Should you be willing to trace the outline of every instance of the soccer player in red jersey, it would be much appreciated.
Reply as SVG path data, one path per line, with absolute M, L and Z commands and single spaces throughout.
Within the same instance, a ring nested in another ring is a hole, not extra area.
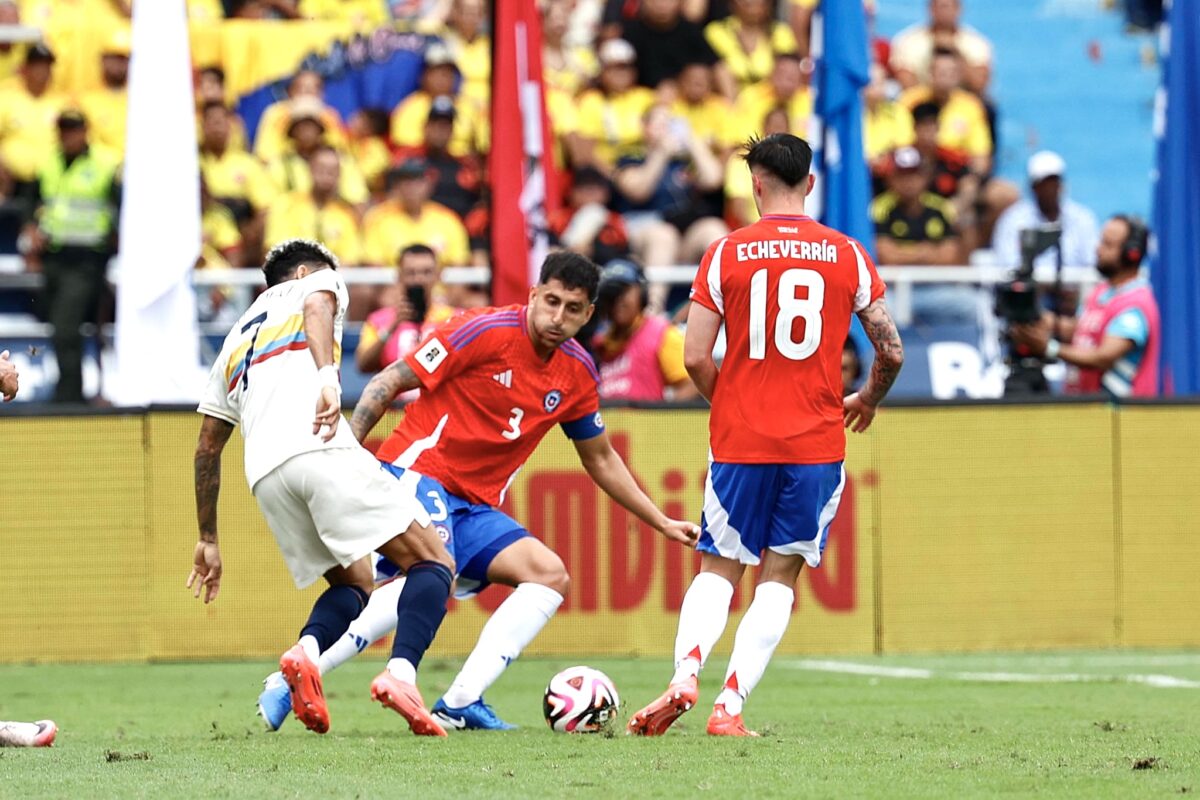
M 432 711 L 446 728 L 507 728 L 481 698 L 485 690 L 546 624 L 562 602 L 570 582 L 564 565 L 556 554 L 498 508 L 515 475 L 551 427 L 560 426 L 572 441 L 587 472 L 610 497 L 668 538 L 690 546 L 700 532 L 695 524 L 667 518 L 638 486 L 609 440 L 599 411 L 598 374 L 591 358 L 572 337 L 592 316 L 600 269 L 581 254 L 564 252 L 548 255 L 527 305 L 480 309 L 460 315 L 433 329 L 414 351 L 371 379 L 353 413 L 350 428 L 362 442 L 398 393 L 420 387 L 421 393 L 376 455 L 401 481 L 413 481 L 459 566 L 459 597 L 496 582 L 516 589 L 493 614 L 454 683 Z
M 791 134 L 775 134 L 751 143 L 745 155 L 762 219 L 715 242 L 702 259 L 693 287 L 685 344 L 685 364 L 698 389 L 712 404 L 710 419 L 711 463 L 706 483 L 701 539 L 702 567 L 683 600 L 675 648 L 675 673 L 666 693 L 631 718 L 630 733 L 658 736 L 697 701 L 699 670 L 726 626 L 733 590 L 748 565 L 762 567 L 752 604 L 739 625 L 726 679 L 706 728 L 711 735 L 753 736 L 741 718 L 742 703 L 759 680 L 788 623 L 794 598 L 793 589 L 803 564 L 816 568 L 844 486 L 845 428 L 865 432 L 904 361 L 901 341 L 883 300 L 884 286 L 862 244 L 804 215 L 805 198 L 813 186 L 810 145 Z M 860 316 L 877 355 L 864 388 L 842 399 L 841 355 L 853 314 Z M 721 368 L 714 364 L 712 350 L 722 323 L 729 343 Z

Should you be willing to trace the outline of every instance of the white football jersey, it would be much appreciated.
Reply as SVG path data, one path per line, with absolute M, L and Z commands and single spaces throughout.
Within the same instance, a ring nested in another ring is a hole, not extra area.
M 337 298 L 334 325 L 334 364 L 340 364 L 343 325 L 348 299 L 347 287 L 337 271 L 326 267 L 299 279 L 282 282 L 261 294 L 230 331 L 213 366 L 198 412 L 241 426 L 245 444 L 245 472 L 251 488 L 270 471 L 295 455 L 312 451 L 360 446 L 346 424 L 339 424 L 335 437 L 328 444 L 311 432 L 321 386 L 316 365 L 308 349 L 304 328 L 304 300 L 314 292 L 329 291 Z

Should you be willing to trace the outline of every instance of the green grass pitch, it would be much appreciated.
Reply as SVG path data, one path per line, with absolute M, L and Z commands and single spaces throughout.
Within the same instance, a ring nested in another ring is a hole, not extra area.
M 662 739 L 644 740 L 618 735 L 569 736 L 552 733 L 541 720 L 541 693 L 550 675 L 575 661 L 528 659 L 516 663 L 487 696 L 502 716 L 523 726 L 518 732 L 453 734 L 449 740 L 416 739 L 397 716 L 368 700 L 368 683 L 383 663 L 379 656 L 363 657 L 326 678 L 333 729 L 321 738 L 290 720 L 279 734 L 263 733 L 252 708 L 269 663 L 0 667 L 0 719 L 55 718 L 61 729 L 52 750 L 0 750 L 0 797 L 304 798 L 672 797 L 1025 797 L 1167 797 L 1200 791 L 1200 653 L 1115 652 L 999 656 L 849 658 L 826 664 L 795 658 L 777 658 L 747 706 L 747 721 L 765 734 L 758 740 L 711 740 L 702 729 L 725 664 L 713 660 L 702 681 L 701 704 Z M 589 659 L 613 678 L 623 698 L 623 717 L 655 696 L 670 673 L 665 659 Z M 457 664 L 433 661 L 424 666 L 421 685 L 430 704 L 448 683 Z M 1129 675 L 1169 676 L 1171 687 L 1131 682 Z

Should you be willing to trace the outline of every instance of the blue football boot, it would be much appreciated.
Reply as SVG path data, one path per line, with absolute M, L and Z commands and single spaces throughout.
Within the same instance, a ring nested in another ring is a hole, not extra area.
M 440 698 L 432 709 L 433 716 L 447 731 L 454 730 L 511 730 L 519 727 L 508 723 L 499 718 L 491 707 L 482 698 L 462 708 L 451 708 Z
M 258 714 L 264 721 L 268 731 L 277 731 L 287 719 L 292 710 L 291 695 L 290 690 L 281 673 L 277 671 L 268 676 L 264 681 L 264 688 L 258 699 Z

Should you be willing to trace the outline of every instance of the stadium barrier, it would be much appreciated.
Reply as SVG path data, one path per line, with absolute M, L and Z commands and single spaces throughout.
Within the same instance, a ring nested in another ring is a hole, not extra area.
M 1089 647 L 1200 646 L 1200 538 L 1194 514 L 1200 457 L 1188 432 L 1200 429 L 1200 406 L 1075 404 L 973 405 L 887 408 L 869 434 L 850 437 L 847 486 L 822 568 L 801 573 L 795 616 L 779 652 L 841 654 Z M 193 412 L 155 410 L 104 415 L 0 417 L 5 456 L 0 473 L 5 496 L 0 557 L 0 662 L 216 659 L 274 656 L 292 641 L 318 588 L 296 592 L 242 477 L 240 436 L 232 438 L 225 460 L 219 522 L 225 570 L 220 599 L 204 607 L 184 589 L 195 538 L 192 456 L 199 421 Z M 589 481 L 566 437 L 550 435 L 510 490 L 507 509 L 561 554 L 573 575 L 572 594 L 557 617 L 529 648 L 532 655 L 636 654 L 669 657 L 679 605 L 698 559 L 635 521 Z M 616 409 L 605 412 L 610 433 L 644 487 L 670 515 L 698 519 L 707 448 L 706 411 Z M 508 591 L 494 587 L 473 601 L 455 603 L 434 647 L 435 655 L 460 656 L 469 651 L 487 615 Z M 719 651 L 726 651 L 754 586 L 747 575 Z

